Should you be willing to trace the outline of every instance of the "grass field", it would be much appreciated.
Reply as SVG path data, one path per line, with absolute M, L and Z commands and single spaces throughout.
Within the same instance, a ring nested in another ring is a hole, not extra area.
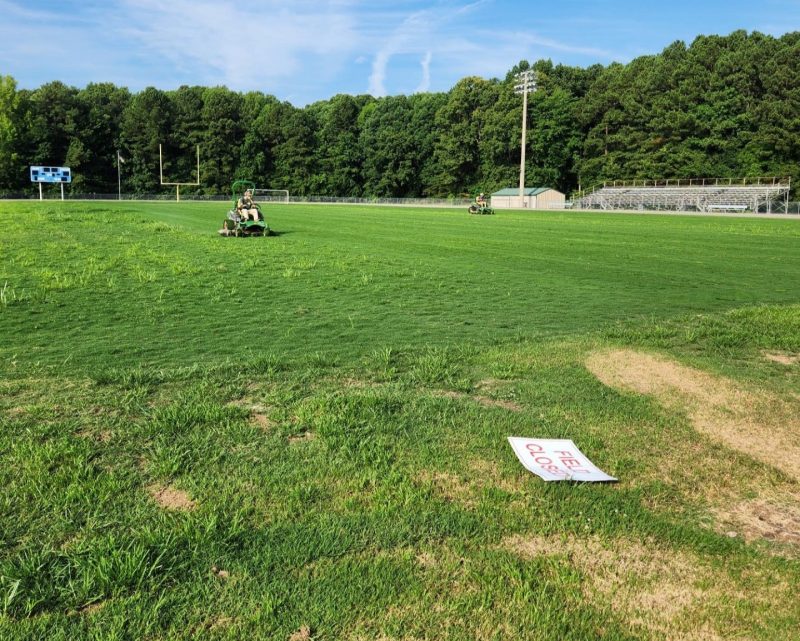
M 658 639 L 798 639 L 800 612 L 800 223 L 781 220 L 524 212 L 474 218 L 461 211 L 301 205 L 268 207 L 268 220 L 280 235 L 259 240 L 216 237 L 225 207 L 218 204 L 0 203 L 0 639 L 528 639 L 560 641 Z M 572 439 L 598 465 L 621 480 L 614 485 L 545 484 L 521 468 L 505 439 L 510 435 Z

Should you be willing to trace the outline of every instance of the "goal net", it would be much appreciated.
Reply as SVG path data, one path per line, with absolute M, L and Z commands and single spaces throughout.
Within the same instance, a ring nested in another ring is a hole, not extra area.
M 289 191 L 284 189 L 255 189 L 253 195 L 254 200 L 257 202 L 280 202 L 289 203 Z

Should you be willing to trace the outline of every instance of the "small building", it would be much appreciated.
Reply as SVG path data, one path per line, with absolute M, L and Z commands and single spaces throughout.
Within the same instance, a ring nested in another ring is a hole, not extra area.
M 565 194 L 548 187 L 535 187 L 523 189 L 524 196 L 521 200 L 519 188 L 505 188 L 491 194 L 491 207 L 497 209 L 564 209 L 565 203 Z

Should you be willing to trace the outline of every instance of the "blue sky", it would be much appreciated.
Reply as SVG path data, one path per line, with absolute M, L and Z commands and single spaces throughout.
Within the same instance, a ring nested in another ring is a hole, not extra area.
M 20 87 L 33 88 L 54 79 L 80 87 L 90 82 L 110 81 L 137 91 L 149 85 L 171 90 L 183 84 L 224 85 L 239 91 L 259 90 L 300 106 L 341 93 L 382 95 L 447 90 L 465 76 L 501 77 L 520 59 L 550 58 L 555 62 L 582 66 L 628 61 L 640 55 L 656 53 L 675 40 L 690 42 L 699 34 L 727 34 L 739 28 L 776 35 L 800 29 L 800 0 L 615 1 L 563 0 L 556 2 L 505 0 L 293 0 L 0 0 L 0 74 L 14 76 Z

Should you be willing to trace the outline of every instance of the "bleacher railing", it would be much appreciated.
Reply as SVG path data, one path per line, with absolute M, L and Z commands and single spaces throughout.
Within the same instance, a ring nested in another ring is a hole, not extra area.
M 760 187 L 791 188 L 791 177 L 746 177 L 744 178 L 700 178 L 678 179 L 661 179 L 655 180 L 639 179 L 604 181 L 584 190 L 575 193 L 572 197 L 573 202 L 605 188 L 645 188 L 649 187 L 660 188 L 712 187 L 716 186 L 729 187 Z

